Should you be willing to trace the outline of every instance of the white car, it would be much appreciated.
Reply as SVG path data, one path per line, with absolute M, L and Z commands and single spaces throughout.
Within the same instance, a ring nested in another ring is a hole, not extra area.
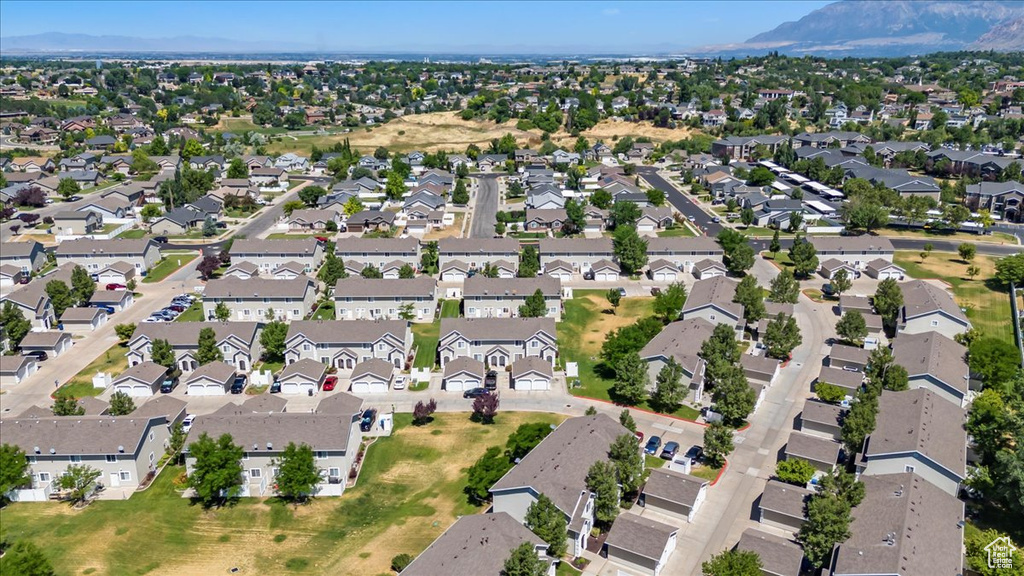
M 395 379 L 393 385 L 393 389 L 398 390 L 402 390 L 406 388 L 406 376 L 402 375 L 398 375 Z
M 186 414 L 186 415 L 182 422 L 182 428 L 185 433 L 189 432 L 192 426 L 193 422 L 197 415 L 191 414 Z

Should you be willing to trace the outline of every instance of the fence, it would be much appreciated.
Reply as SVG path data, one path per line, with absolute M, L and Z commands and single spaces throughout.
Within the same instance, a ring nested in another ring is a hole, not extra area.
M 1017 292 L 1014 284 L 1011 282 L 1010 286 L 1011 308 L 1015 339 L 1018 347 L 1022 355 L 1022 367 L 1024 367 L 1024 337 L 1022 337 L 1021 322 L 1021 316 L 1018 307 L 1018 301 Z

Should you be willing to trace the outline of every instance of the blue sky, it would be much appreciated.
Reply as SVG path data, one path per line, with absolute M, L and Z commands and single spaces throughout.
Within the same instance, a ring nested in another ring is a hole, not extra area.
M 519 48 L 548 47 L 593 52 L 660 50 L 739 42 L 786 21 L 795 20 L 830 2 L 815 0 L 796 1 L 670 2 L 385 2 L 149 2 L 51 2 L 0 1 L 0 37 L 56 32 L 160 38 L 187 35 L 255 41 L 276 41 L 306 44 L 320 50 L 415 51 L 489 48 L 512 52 Z

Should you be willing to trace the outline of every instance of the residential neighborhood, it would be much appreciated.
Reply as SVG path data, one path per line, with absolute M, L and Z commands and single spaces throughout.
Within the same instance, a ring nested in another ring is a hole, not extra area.
M 1017 52 L 962 46 L 963 51 L 922 50 L 896 56 L 780 51 L 656 57 L 418 54 L 375 55 L 247 51 L 7 52 L 0 59 L 0 519 L 0 567 L 47 563 L 49 574 L 235 573 L 598 576 L 998 575 L 989 558 L 1018 570 L 1023 545 L 1024 347 L 1024 175 L 1024 63 Z

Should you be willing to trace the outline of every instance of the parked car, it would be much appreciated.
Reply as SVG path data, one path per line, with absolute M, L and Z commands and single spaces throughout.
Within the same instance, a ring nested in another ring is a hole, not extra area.
M 716 216 L 712 218 L 712 222 L 717 224 L 721 222 L 721 218 L 717 216 Z
M 34 351 L 28 351 L 23 353 L 23 356 L 29 357 L 33 359 L 38 362 L 44 361 L 48 359 L 48 354 L 44 351 L 36 350 Z
M 622 297 L 626 297 L 626 292 L 625 288 L 621 287 L 620 286 L 617 290 L 621 298 Z
M 827 296 L 833 296 L 836 292 L 832 284 L 827 283 L 822 286 L 822 293 Z
M 486 395 L 489 391 L 485 388 L 476 387 L 469 390 L 464 391 L 463 398 L 475 398 Z
M 105 287 L 106 290 L 111 291 L 122 291 L 127 290 L 127 286 L 123 284 L 115 283 L 108 283 Z
M 165 244 L 168 243 L 168 237 L 166 236 L 157 236 L 153 238 L 154 242 L 161 244 Z
M 327 237 L 323 236 L 315 236 L 314 238 L 319 242 L 323 243 L 327 243 L 329 240 Z
M 328 376 L 325 380 L 322 387 L 322 391 L 333 391 L 337 385 L 338 380 L 338 376 Z
M 584 272 L 583 277 L 584 280 L 593 280 L 594 278 L 594 274 L 592 270 L 587 270 L 589 271 Z
M 170 378 L 164 380 L 161 385 L 160 390 L 161 393 L 168 393 L 172 392 L 179 382 L 178 378 Z
M 698 445 L 692 445 L 685 454 L 685 458 L 688 458 L 691 464 L 695 464 L 699 462 L 703 459 L 703 448 Z
M 189 307 L 182 304 L 175 303 L 169 304 L 165 309 L 173 311 L 179 313 L 183 312 Z
M 393 383 L 393 389 L 398 390 L 402 390 L 406 388 L 406 383 L 407 377 L 404 375 L 397 375 Z
M 100 304 L 92 304 L 91 307 L 104 310 L 108 315 L 115 313 L 115 310 L 112 306 Z
M 642 444 L 644 439 L 644 435 L 642 431 L 638 431 L 634 432 L 634 434 L 637 439 L 638 443 L 638 444 Z
M 187 433 L 190 429 L 197 415 L 191 414 L 186 414 L 186 415 L 182 422 L 182 427 L 183 431 Z
M 489 370 L 485 376 L 484 382 L 486 390 L 496 390 L 497 386 L 497 372 L 493 370 Z
M 241 394 L 244 390 L 246 386 L 247 382 L 247 377 L 244 375 L 236 375 L 230 390 L 231 394 Z
M 656 296 L 660 295 L 662 291 L 659 287 L 652 287 L 651 290 L 651 295 L 656 297 Z
M 660 455 L 662 459 L 672 460 L 678 452 L 680 448 L 680 446 L 677 442 L 671 441 L 666 443 Z
M 269 390 L 271 394 L 279 393 L 281 392 L 281 388 L 282 388 L 280 381 L 275 379 L 272 383 Z
M 83 199 L 83 197 L 79 195 L 73 195 L 66 201 L 71 202 L 75 202 L 79 201 Z
M 645 447 L 645 452 L 648 454 L 653 455 L 657 455 L 662 443 L 660 436 L 652 436 L 648 441 Z
M 363 414 L 360 424 L 360 429 L 364 432 L 368 432 L 372 429 L 374 424 L 376 420 L 376 410 L 371 408 L 366 410 Z

